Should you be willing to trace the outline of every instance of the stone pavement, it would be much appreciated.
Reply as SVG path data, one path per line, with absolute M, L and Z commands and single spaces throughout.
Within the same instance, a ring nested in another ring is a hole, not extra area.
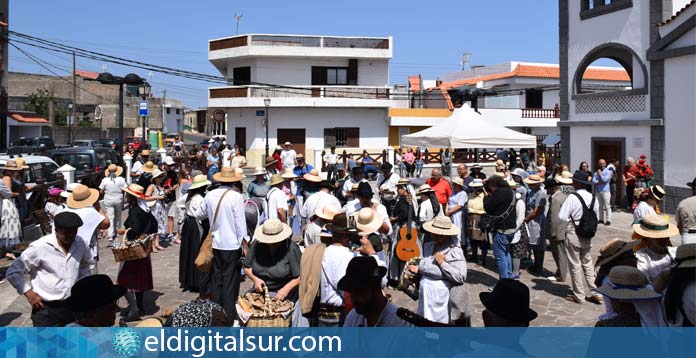
M 564 297 L 569 291 L 569 283 L 550 282 L 544 279 L 535 277 L 523 272 L 521 280 L 530 287 L 532 308 L 539 313 L 539 318 L 532 323 L 533 326 L 592 326 L 603 311 L 603 306 L 587 303 L 578 304 L 565 301 Z M 196 294 L 181 291 L 178 282 L 178 267 L 179 245 L 171 245 L 163 251 L 152 256 L 155 286 L 154 290 L 146 294 L 146 313 L 151 315 L 168 308 L 174 308 L 195 298 Z M 481 313 L 483 308 L 478 297 L 479 293 L 485 291 L 497 281 L 497 273 L 492 253 L 489 252 L 486 268 L 470 263 L 468 269 L 468 279 L 470 300 L 473 310 L 473 326 L 482 326 Z M 1 282 L 0 287 L 0 326 L 31 326 L 30 307 L 25 298 L 18 295 L 8 282 Z M 630 236 L 631 215 L 625 213 L 616 213 L 611 227 L 600 225 L 598 234 L 593 243 L 593 257 L 597 257 L 599 248 L 608 240 L 615 237 L 627 240 Z M 115 280 L 119 266 L 114 260 L 109 249 L 102 242 L 100 272 L 109 275 Z M 388 289 L 386 291 L 397 305 L 416 310 L 418 304 L 399 291 Z M 545 269 L 555 271 L 552 255 L 548 251 L 545 257 Z M 251 281 L 247 280 L 242 283 L 242 293 L 251 287 Z M 0 259 L 0 267 L 6 267 L 11 263 L 6 259 Z M 121 299 L 121 307 L 126 305 L 125 300 Z

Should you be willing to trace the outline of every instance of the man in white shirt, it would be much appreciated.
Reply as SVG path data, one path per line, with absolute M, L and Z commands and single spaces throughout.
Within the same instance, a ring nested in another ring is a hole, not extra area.
M 353 215 L 363 208 L 372 208 L 378 212 L 383 219 L 383 224 L 377 229 L 377 233 L 388 236 L 392 233 L 392 228 L 387 210 L 385 206 L 372 200 L 373 194 L 370 184 L 366 182 L 360 182 L 356 193 L 357 199 L 349 202 L 343 207 L 347 215 Z
M 81 219 L 84 224 L 78 229 L 78 236 L 83 239 L 91 251 L 93 259 L 93 266 L 90 268 L 93 274 L 99 273 L 97 266 L 99 259 L 99 255 L 98 236 L 99 230 L 104 230 L 109 228 L 111 224 L 104 210 L 100 208 L 98 203 L 99 193 L 96 189 L 92 189 L 82 184 L 78 184 L 74 188 L 72 192 L 66 200 L 67 206 L 66 211 L 76 213 Z
M 572 179 L 575 192 L 566 199 L 559 212 L 558 217 L 561 222 L 566 224 L 566 243 L 565 248 L 572 285 L 572 294 L 566 296 L 566 300 L 577 303 L 581 303 L 585 300 L 597 304 L 602 304 L 602 297 L 596 291 L 594 266 L 591 254 L 591 238 L 582 237 L 576 233 L 576 226 L 580 223 L 583 213 L 583 207 L 589 207 L 599 218 L 599 204 L 595 197 L 585 189 L 590 183 L 584 173 L 576 171 Z M 587 292 L 584 291 L 584 281 L 587 281 Z M 583 198 L 581 202 L 577 195 Z
M 387 299 L 382 292 L 381 282 L 387 271 L 385 267 L 379 266 L 376 260 L 370 257 L 360 256 L 351 259 L 346 270 L 346 274 L 338 283 L 338 289 L 351 293 L 351 299 L 354 308 L 347 314 L 343 327 L 402 327 L 409 325 L 395 314 L 398 307 Z
M 336 165 L 338 162 L 339 155 L 335 153 L 336 147 L 332 146 L 330 149 L 330 153 L 324 155 L 323 159 L 326 163 L 327 169 L 327 179 L 330 183 L 334 177 L 334 180 L 336 175 L 337 170 Z
M 104 197 L 104 206 L 103 208 L 111 224 L 108 229 L 107 235 L 110 242 L 116 237 L 116 231 L 121 225 L 121 219 L 123 208 L 123 190 L 128 186 L 125 180 L 121 175 L 124 169 L 114 164 L 110 164 L 105 173 L 106 177 L 101 182 L 99 186 L 99 191 Z
M 334 196 L 330 194 L 331 184 L 327 181 L 322 181 L 320 190 L 310 196 L 304 203 L 300 211 L 300 217 L 308 222 L 304 231 L 304 237 L 305 247 L 309 247 L 311 245 L 319 242 L 319 233 L 320 235 L 324 223 L 322 219 L 317 217 L 314 213 L 318 210 L 321 210 L 326 207 L 332 207 L 338 209 L 342 208 L 341 207 L 339 200 Z
M 244 209 L 244 197 L 238 192 L 232 189 L 233 183 L 241 181 L 244 177 L 236 173 L 235 168 L 225 167 L 213 176 L 214 180 L 220 183 L 219 187 L 207 193 L 205 200 L 195 214 L 197 219 L 202 220 L 207 218 L 211 220 L 210 231 L 212 235 L 212 244 L 214 260 L 211 276 L 211 282 L 213 301 L 223 306 L 230 321 L 238 319 L 235 306 L 239 294 L 241 275 L 241 259 L 247 233 L 246 221 Z M 216 218 L 216 212 L 219 206 L 219 211 Z
M 282 222 L 288 224 L 288 212 L 289 208 L 288 201 L 288 196 L 283 192 L 282 187 L 284 180 L 280 174 L 273 174 L 269 185 L 271 188 L 266 196 L 266 207 L 267 219 L 278 219 Z
M 296 151 L 292 148 L 292 144 L 289 142 L 284 142 L 284 149 L 281 153 L 280 156 L 283 168 L 289 168 L 293 169 L 296 165 L 296 161 L 297 155 Z
M 89 248 L 85 245 L 85 241 L 78 237 L 78 228 L 82 226 L 83 222 L 77 214 L 69 212 L 61 212 L 54 218 L 55 228 L 55 233 L 43 237 L 31 243 L 21 256 L 15 260 L 6 272 L 6 277 L 19 294 L 24 295 L 32 307 L 31 319 L 34 327 L 61 327 L 74 321 L 74 316 L 67 307 L 64 301 L 69 297 L 72 286 L 80 279 L 89 275 L 92 258 Z M 29 276 L 29 283 L 25 279 L 25 275 Z
M 353 184 L 363 182 L 367 182 L 367 180 L 363 178 L 364 173 L 362 167 L 357 166 L 352 169 L 351 173 L 351 177 L 347 179 L 344 183 L 342 188 L 344 197 L 348 197 L 351 193 L 351 191 Z
M 397 185 L 400 179 L 399 175 L 392 172 L 393 165 L 387 162 L 381 166 L 381 171 L 377 177 L 378 192 L 382 203 L 387 209 L 388 212 L 391 218 L 397 198 Z

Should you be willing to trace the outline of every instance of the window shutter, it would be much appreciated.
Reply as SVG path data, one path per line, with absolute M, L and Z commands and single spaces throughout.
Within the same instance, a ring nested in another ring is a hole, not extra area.
M 312 85 L 315 86 L 319 86 L 326 85 L 327 79 L 327 72 L 325 67 L 317 66 L 313 66 L 312 69 L 312 75 L 311 73 L 312 79 Z
M 347 81 L 348 85 L 355 86 L 359 85 L 358 84 L 358 60 L 356 59 L 349 59 L 348 64 L 347 77 Z
M 325 128 L 324 131 L 324 146 L 325 148 L 329 148 L 333 146 L 336 146 L 336 132 L 335 128 Z
M 359 133 L 360 129 L 358 128 L 346 128 L 347 146 L 348 147 L 358 148 L 360 147 L 359 143 L 360 135 Z

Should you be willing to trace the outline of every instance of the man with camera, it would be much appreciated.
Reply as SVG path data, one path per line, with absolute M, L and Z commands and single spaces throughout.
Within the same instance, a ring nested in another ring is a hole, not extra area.
M 513 239 L 514 232 L 516 231 L 515 194 L 510 187 L 507 181 L 501 177 L 497 176 L 493 176 L 487 180 L 484 189 L 484 207 L 487 219 L 482 219 L 486 224 L 486 231 L 493 235 L 493 251 L 498 269 L 500 279 L 508 278 L 512 278 L 512 260 L 509 246 Z

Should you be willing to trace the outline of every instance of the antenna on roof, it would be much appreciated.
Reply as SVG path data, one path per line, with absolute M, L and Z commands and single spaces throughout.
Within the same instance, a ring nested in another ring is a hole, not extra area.
M 463 53 L 462 53 L 460 65 L 461 64 L 462 71 L 468 70 L 469 69 L 470 61 L 470 56 L 472 53 L 464 51 Z
M 102 64 L 102 73 L 108 72 L 107 71 L 107 64 Z
M 239 24 L 242 18 L 243 14 L 241 13 L 237 14 L 235 11 L 234 19 L 235 17 L 236 25 L 236 35 L 240 34 L 239 33 Z

